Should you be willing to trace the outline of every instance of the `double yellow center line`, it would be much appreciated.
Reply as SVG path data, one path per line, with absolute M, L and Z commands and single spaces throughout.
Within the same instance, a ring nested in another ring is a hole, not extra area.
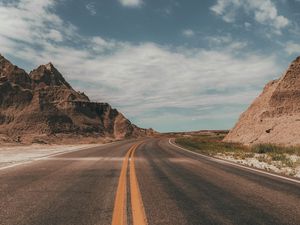
M 131 205 L 131 209 L 132 215 L 133 225 L 148 225 L 147 220 L 140 191 L 137 178 L 135 169 L 134 156 L 136 150 L 141 143 L 139 143 L 132 146 L 128 151 L 123 162 L 122 168 L 120 174 L 118 186 L 115 199 L 114 212 L 113 211 L 112 225 L 127 225 L 127 174 L 128 164 L 130 160 L 130 166 L 129 170 L 130 182 Z

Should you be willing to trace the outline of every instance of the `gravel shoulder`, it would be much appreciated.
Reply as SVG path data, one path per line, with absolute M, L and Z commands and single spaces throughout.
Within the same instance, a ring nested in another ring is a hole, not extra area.
M 296 155 L 293 155 L 285 154 L 287 161 L 292 163 L 287 163 L 284 161 L 278 161 L 272 160 L 272 159 L 269 155 L 265 154 L 255 154 L 251 157 L 236 157 L 234 152 L 229 152 L 225 154 L 219 153 L 215 155 L 216 158 L 225 159 L 232 162 L 252 167 L 260 169 L 263 169 L 267 171 L 293 177 L 300 178 L 300 157 Z

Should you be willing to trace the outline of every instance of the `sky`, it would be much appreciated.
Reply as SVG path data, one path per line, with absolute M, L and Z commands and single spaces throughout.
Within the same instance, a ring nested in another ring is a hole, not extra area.
M 300 55 L 300 0 L 117 0 L 0 0 L 0 53 L 15 64 L 29 72 L 41 64 L 52 62 L 76 90 L 84 91 L 92 101 L 107 102 L 120 111 L 136 125 L 147 128 L 151 127 L 159 131 L 184 131 L 206 129 L 229 129 L 234 126 L 240 115 L 262 90 L 267 82 L 280 77 L 294 58 Z

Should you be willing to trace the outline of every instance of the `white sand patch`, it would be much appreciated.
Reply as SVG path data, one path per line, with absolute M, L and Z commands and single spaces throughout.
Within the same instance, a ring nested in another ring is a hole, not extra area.
M 32 161 L 35 160 L 45 157 L 61 153 L 65 153 L 74 151 L 81 150 L 98 146 L 102 145 L 100 144 L 93 144 L 71 145 L 46 145 L 32 144 L 34 145 L 26 146 L 18 146 L 0 147 L 0 169 L 2 168 L 9 167 L 14 165 Z
M 218 154 L 214 156 L 221 159 L 224 159 L 237 163 L 255 168 L 262 169 L 272 172 L 295 177 L 300 178 L 300 156 L 294 155 L 290 155 L 286 154 L 287 159 L 291 161 L 293 165 L 288 165 L 284 162 L 280 161 L 272 161 L 270 157 L 266 154 L 256 154 L 255 153 L 253 157 L 243 158 L 238 158 L 234 156 L 234 152 L 230 153 L 225 153 L 227 154 L 218 153 Z

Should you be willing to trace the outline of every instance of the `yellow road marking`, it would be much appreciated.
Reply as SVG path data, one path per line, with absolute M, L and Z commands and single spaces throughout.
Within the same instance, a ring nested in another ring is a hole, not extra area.
M 129 175 L 130 173 L 130 182 L 131 204 L 132 215 L 133 221 L 133 225 L 148 225 L 147 220 L 140 191 L 136 174 L 135 169 L 134 158 L 134 154 L 136 150 L 140 143 L 132 146 L 128 151 L 123 162 L 116 194 L 114 208 L 112 221 L 112 225 L 127 225 L 127 197 L 126 199 L 127 193 L 127 170 L 130 157 L 131 158 Z
M 127 191 L 126 176 L 129 158 L 134 146 L 132 146 L 127 153 L 123 162 L 121 172 L 120 174 L 118 186 L 116 194 L 114 208 L 112 221 L 112 225 L 127 225 L 127 207 L 126 203 L 127 197 L 126 199 Z
M 137 146 L 133 149 L 133 150 L 131 154 L 130 169 L 130 183 L 131 199 L 132 213 L 133 221 L 133 225 L 148 225 L 147 220 L 141 195 L 139 187 L 135 169 L 134 156 Z

